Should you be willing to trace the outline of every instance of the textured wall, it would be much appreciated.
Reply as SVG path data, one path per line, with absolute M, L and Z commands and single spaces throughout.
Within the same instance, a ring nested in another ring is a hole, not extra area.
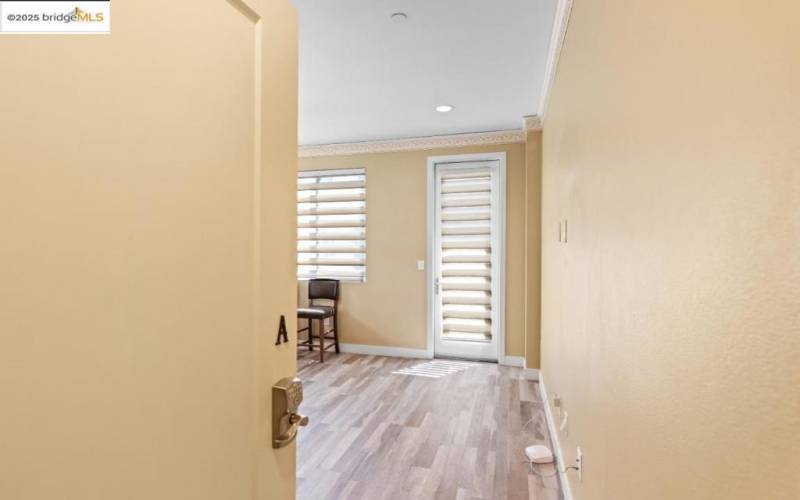
M 543 262 L 543 374 L 549 393 L 559 393 L 570 416 L 569 434 L 560 436 L 569 462 L 580 445 L 586 458 L 583 483 L 571 482 L 579 500 L 754 499 L 784 500 L 800 498 L 800 207 L 800 4 L 793 0 L 754 2 L 717 0 L 654 2 L 576 0 L 544 129 Z M 560 245 L 555 238 L 558 219 L 569 219 L 569 243 Z
M 341 341 L 348 343 L 426 349 L 426 272 L 417 270 L 417 261 L 426 259 L 427 158 L 431 156 L 505 151 L 507 155 L 506 329 L 506 356 L 524 356 L 524 298 L 525 150 L 524 143 L 492 146 L 347 156 L 300 158 L 300 169 L 366 167 L 367 176 L 367 283 L 344 283 L 342 295 Z M 300 282 L 300 298 L 306 297 L 305 286 Z

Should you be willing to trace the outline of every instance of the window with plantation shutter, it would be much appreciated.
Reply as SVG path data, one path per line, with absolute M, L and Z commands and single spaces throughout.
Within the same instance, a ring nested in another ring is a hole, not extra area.
M 298 279 L 325 278 L 364 282 L 366 277 L 366 174 L 363 168 L 356 169 L 303 171 L 298 174 L 297 208 L 298 216 L 297 243 Z

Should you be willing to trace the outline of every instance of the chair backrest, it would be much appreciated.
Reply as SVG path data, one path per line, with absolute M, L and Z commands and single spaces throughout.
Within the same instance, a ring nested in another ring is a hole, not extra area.
M 317 299 L 325 299 L 333 301 L 335 305 L 337 301 L 338 303 L 340 284 L 339 280 L 331 279 L 310 279 L 308 286 L 308 297 L 310 301 Z

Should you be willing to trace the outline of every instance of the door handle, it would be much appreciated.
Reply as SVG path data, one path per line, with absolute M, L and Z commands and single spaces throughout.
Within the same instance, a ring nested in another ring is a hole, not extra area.
M 284 434 L 273 440 L 273 448 L 281 448 L 291 443 L 296 438 L 299 427 L 308 425 L 309 417 L 296 414 L 291 414 L 289 417 L 289 425 Z
M 300 427 L 308 425 L 310 418 L 297 413 L 299 406 L 303 399 L 302 381 L 297 378 L 283 378 L 272 387 L 272 416 L 273 448 L 281 448 L 291 443 L 296 437 Z

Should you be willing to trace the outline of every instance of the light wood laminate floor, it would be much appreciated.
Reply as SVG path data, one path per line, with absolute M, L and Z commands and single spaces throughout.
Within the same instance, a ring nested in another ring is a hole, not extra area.
M 562 498 L 557 476 L 541 477 L 529 472 L 524 453 L 525 445 L 544 444 L 551 446 L 537 383 L 522 378 L 522 369 L 487 363 L 450 363 L 445 360 L 420 360 L 349 354 L 327 354 L 325 364 L 318 364 L 315 353 L 301 353 L 298 360 L 299 376 L 304 382 L 304 400 L 300 412 L 311 417 L 309 426 L 302 429 L 298 438 L 298 478 L 297 499 L 302 500 L 339 499 L 464 499 L 517 499 L 556 500 Z M 543 474 L 554 474 L 553 466 L 545 466 Z M 523 424 L 533 417 L 534 421 L 522 430 Z M 396 373 L 406 369 L 414 373 Z

